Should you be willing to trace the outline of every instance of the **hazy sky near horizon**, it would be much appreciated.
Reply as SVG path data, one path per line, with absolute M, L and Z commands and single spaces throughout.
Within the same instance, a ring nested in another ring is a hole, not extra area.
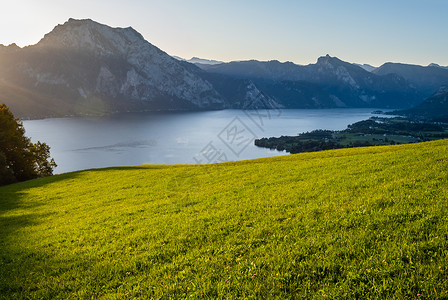
M 448 66 L 448 40 L 447 36 L 448 22 L 448 0 L 287 0 L 135 0 L 65 0 L 61 1 L 49 0 L 0 0 L 0 44 L 7 45 L 13 43 L 23 46 L 35 44 L 58 24 L 66 22 L 69 18 L 82 19 L 87 18 L 115 27 L 132 27 L 138 31 L 150 42 L 169 54 L 185 58 L 198 57 L 226 61 L 251 59 L 289 61 L 300 64 L 314 63 L 318 57 L 327 54 L 351 62 L 371 64 L 377 66 L 389 61 L 425 65 L 432 63 Z

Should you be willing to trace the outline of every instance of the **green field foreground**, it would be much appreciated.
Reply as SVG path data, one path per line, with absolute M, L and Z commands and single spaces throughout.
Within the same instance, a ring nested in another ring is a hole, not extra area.
M 319 298 L 448 299 L 448 139 L 431 142 L 393 146 L 344 149 L 215 165 L 149 166 L 110 168 L 69 173 L 7 186 L 0 188 L 0 299 L 62 299 L 203 298 L 208 299 L 275 298 L 282 299 Z

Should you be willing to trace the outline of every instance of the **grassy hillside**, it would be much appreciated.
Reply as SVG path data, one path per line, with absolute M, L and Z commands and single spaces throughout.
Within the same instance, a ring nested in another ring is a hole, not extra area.
M 420 144 L 335 150 L 216 165 L 166 166 L 145 166 L 101 169 L 70 173 L 8 186 L 0 188 L 0 298 L 10 299 L 87 298 L 123 299 L 132 298 L 312 298 L 316 297 L 341 298 L 349 297 L 374 298 L 448 298 L 448 139 Z

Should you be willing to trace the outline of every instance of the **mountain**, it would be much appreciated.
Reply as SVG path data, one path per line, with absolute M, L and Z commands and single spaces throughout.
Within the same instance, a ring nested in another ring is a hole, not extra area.
M 273 109 L 284 108 L 285 106 L 277 101 L 260 89 L 260 84 L 255 84 L 252 80 L 246 79 L 242 79 L 215 73 L 207 73 L 205 72 L 200 75 L 213 84 L 214 88 L 222 95 L 224 96 L 227 101 L 228 108 L 241 109 Z M 285 103 L 284 99 L 282 99 L 282 103 Z
M 448 69 L 443 68 L 439 66 L 430 65 L 425 67 L 423 66 L 414 65 L 397 63 L 386 63 L 381 66 L 372 72 L 378 75 L 386 75 L 395 74 L 400 76 L 404 78 L 411 84 L 416 88 L 422 92 L 426 97 L 430 96 L 442 86 L 448 85 Z
M 236 78 L 252 80 L 262 91 L 284 106 L 290 108 L 356 107 L 409 107 L 423 101 L 424 97 L 418 90 L 414 88 L 400 76 L 395 74 L 379 75 L 369 72 L 358 66 L 342 61 L 338 58 L 327 55 L 318 59 L 316 63 L 305 66 L 297 65 L 290 62 L 283 63 L 276 61 L 261 62 L 256 60 L 237 62 L 233 62 L 216 65 L 199 65 L 202 69 L 208 72 L 229 76 Z
M 266 62 L 262 62 L 254 60 L 248 61 L 236 61 L 215 65 L 200 65 L 201 68 L 207 72 L 216 73 L 238 78 L 264 79 L 285 80 L 293 78 L 299 66 L 289 62 L 281 63 L 275 60 Z
M 284 107 L 267 94 L 260 90 L 256 84 L 252 80 L 239 78 L 231 76 L 204 71 L 201 67 L 205 66 L 205 64 L 193 64 L 186 61 L 182 61 L 183 66 L 191 72 L 210 82 L 218 93 L 223 96 L 225 100 L 226 108 L 241 109 L 276 109 Z
M 371 72 L 377 68 L 377 67 L 372 66 L 368 64 L 358 64 L 354 63 L 354 65 L 355 65 L 362 68 L 367 71 L 370 72 Z
M 180 61 L 187 61 L 183 58 L 178 56 L 172 55 L 172 57 Z
M 370 72 L 366 71 L 367 65 L 358 66 L 327 55 L 319 58 L 316 63 L 304 66 L 288 62 L 283 63 L 276 61 L 261 62 L 256 60 L 222 63 L 218 61 L 193 58 L 189 61 L 174 58 L 148 42 L 133 28 L 114 28 L 89 20 L 71 20 L 57 26 L 35 45 L 21 48 L 14 44 L 7 46 L 0 45 L 0 102 L 6 103 L 16 116 L 32 118 L 72 115 L 95 115 L 113 112 L 159 110 L 202 110 L 232 108 L 317 108 L 350 107 L 405 108 L 417 105 L 443 85 L 448 85 L 448 69 L 434 66 L 425 67 L 395 64 L 386 64 Z
M 226 106 L 225 100 L 210 83 L 186 68 L 178 61 L 148 42 L 133 28 L 113 28 L 88 20 L 77 20 L 71 19 L 67 22 L 57 26 L 36 45 L 20 48 L 15 45 L 0 47 L 0 102 L 5 102 L 18 116 L 38 117 L 87 114 L 99 114 L 117 111 L 215 109 L 220 109 Z
M 393 112 L 395 114 L 410 116 L 412 117 L 428 119 L 433 121 L 437 121 L 448 122 L 448 87 L 444 86 L 439 89 L 436 93 L 427 99 L 422 103 L 410 109 Z
M 198 58 L 199 57 L 194 57 L 186 61 L 190 62 L 189 63 L 198 64 L 213 65 L 220 64 L 224 63 L 221 61 L 213 60 Z
M 444 69 L 448 69 L 448 66 L 441 66 L 435 63 L 432 63 L 427 66 L 429 67 L 438 67 Z
M 185 61 L 193 64 L 208 65 L 212 65 L 224 63 L 225 62 L 215 60 L 203 59 L 204 58 L 192 57 L 192 58 L 188 60 L 178 56 L 173 56 L 175 55 L 171 56 L 176 59 L 181 61 Z

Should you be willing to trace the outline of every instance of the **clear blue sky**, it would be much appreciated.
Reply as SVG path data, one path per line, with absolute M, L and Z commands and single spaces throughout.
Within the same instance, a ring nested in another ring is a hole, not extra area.
M 448 66 L 448 0 L 276 0 L 122 0 L 22 0 L 10 1 L 2 0 L 0 15 L 0 44 L 16 43 L 20 46 L 35 44 L 58 24 L 62 24 L 70 18 L 88 18 L 115 27 L 132 27 L 138 31 L 150 42 L 170 54 L 186 58 L 194 56 L 225 61 L 250 59 L 290 61 L 300 64 L 314 63 L 320 55 L 329 54 L 350 62 L 367 63 L 377 66 L 388 61 L 426 65 L 432 62 Z

